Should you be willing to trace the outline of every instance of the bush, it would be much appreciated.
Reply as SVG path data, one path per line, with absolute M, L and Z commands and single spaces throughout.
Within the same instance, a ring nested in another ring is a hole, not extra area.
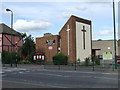
M 85 63 L 84 63 L 87 67 L 90 63 L 91 58 L 90 57 L 86 57 L 88 58 L 85 58 Z
M 17 63 L 20 59 L 19 53 L 18 55 L 16 52 L 12 52 L 4 51 L 2 53 L 2 62 L 3 64 L 7 64 L 14 63 L 12 64 L 16 63 L 16 59 L 17 59 Z
M 44 62 L 42 61 L 36 61 L 36 64 L 44 65 Z
M 100 58 L 99 60 L 96 56 L 95 59 L 95 63 L 98 65 L 100 65 Z
M 31 64 L 31 62 L 27 60 L 23 60 L 18 63 L 20 64 Z
M 96 65 L 100 65 L 100 59 L 96 57 L 92 57 L 91 60 L 93 63 L 94 61 Z
M 10 64 L 10 56 L 9 52 L 5 51 L 3 51 L 2 54 L 2 64 Z
M 16 59 L 18 63 L 20 60 L 20 55 L 19 54 L 15 52 L 10 52 L 12 53 L 8 53 L 10 54 L 12 58 L 12 62 L 13 64 L 16 63 Z
M 56 65 L 67 65 L 68 63 L 68 57 L 63 55 L 64 54 L 60 53 L 54 56 L 53 57 L 53 64 Z

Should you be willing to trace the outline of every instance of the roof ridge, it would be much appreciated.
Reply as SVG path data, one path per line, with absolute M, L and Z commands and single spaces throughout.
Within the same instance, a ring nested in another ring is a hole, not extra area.
M 10 27 L 3 23 L 1 23 L 0 26 L 0 33 L 4 33 L 8 34 L 19 35 L 20 36 L 22 34 L 20 33 L 12 28 L 12 30 Z M 12 32 L 11 33 L 11 31 L 12 31 Z

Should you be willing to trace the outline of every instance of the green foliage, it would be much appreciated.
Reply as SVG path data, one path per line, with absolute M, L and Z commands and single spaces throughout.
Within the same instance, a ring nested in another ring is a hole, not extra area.
M 68 63 L 68 57 L 63 55 L 64 54 L 60 53 L 54 56 L 53 57 L 53 61 L 54 65 L 67 65 Z
M 43 65 L 45 63 L 42 61 L 36 61 L 36 65 L 37 64 Z
M 95 63 L 96 65 L 100 65 L 100 59 L 96 57 L 91 57 L 91 61 Z
M 100 65 L 100 58 L 99 60 L 96 56 L 95 58 L 94 56 L 95 62 L 96 65 Z
M 23 60 L 18 63 L 20 64 L 33 64 L 33 63 L 27 60 Z
M 5 64 L 9 64 L 10 62 L 10 56 L 9 52 L 5 51 L 3 51 L 2 54 L 2 63 Z
M 78 57 L 77 64 L 78 65 L 80 66 L 80 59 Z
M 24 42 L 23 45 L 19 51 L 19 53 L 20 51 L 25 60 L 31 60 L 32 62 L 32 55 L 34 54 L 35 50 L 35 44 L 32 36 L 31 35 L 27 36 L 26 34 L 23 34 L 23 38 L 24 36 L 23 41 Z
M 19 54 L 15 52 L 11 52 L 3 51 L 2 54 L 2 63 L 5 64 L 10 64 L 10 62 L 14 64 L 15 62 L 16 64 L 16 60 L 17 58 L 17 63 L 20 59 L 20 55 Z
M 91 58 L 90 57 L 86 57 L 88 58 L 85 58 L 85 63 L 84 63 L 87 67 L 90 63 Z
M 102 39 L 98 39 L 98 41 L 102 41 Z

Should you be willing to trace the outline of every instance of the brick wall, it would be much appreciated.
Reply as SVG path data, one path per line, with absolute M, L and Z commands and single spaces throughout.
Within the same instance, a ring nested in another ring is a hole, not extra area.
M 3 46 L 3 50 L 6 51 L 11 51 L 11 35 L 7 34 L 3 34 L 2 37 L 3 35 L 2 39 L 3 41 L 2 42 Z M 23 45 L 23 42 L 21 38 L 23 38 L 18 36 L 13 35 L 12 38 L 12 45 L 13 43 L 12 51 L 16 52 L 14 51 L 16 51 L 16 46 L 14 46 L 16 42 L 18 42 L 17 46 L 18 46 L 17 50 L 18 49 Z
M 0 34 L 0 52 L 2 52 L 2 34 Z
M 68 62 L 70 63 L 74 63 L 76 60 L 76 21 L 85 23 L 91 25 L 91 21 L 86 20 L 81 18 L 79 18 L 75 16 L 71 16 L 69 19 L 60 31 L 59 34 L 61 38 L 61 52 L 65 55 L 67 55 L 68 57 Z M 68 34 L 66 30 L 67 30 L 67 25 L 69 25 L 70 29 L 70 33 L 69 36 L 70 34 L 69 38 L 70 37 L 69 42 L 70 44 L 69 43 L 70 47 L 69 45 L 70 49 L 70 52 L 69 57 L 68 55 Z
M 59 37 L 60 35 L 60 45 L 61 51 L 64 55 L 68 56 L 68 62 L 70 63 L 74 63 L 76 60 L 76 21 L 81 22 L 86 24 L 91 25 L 91 21 L 76 17 L 77 16 L 71 16 L 69 19 L 60 31 L 58 37 L 58 35 L 54 35 L 46 37 L 36 38 L 36 47 L 37 51 L 44 52 L 46 57 L 46 61 L 52 62 L 50 61 L 52 61 L 52 57 L 56 54 L 58 53 L 58 39 Z M 52 45 L 53 49 L 52 50 L 48 50 L 49 45 L 46 45 L 46 40 L 54 40 L 56 41 L 55 44 L 56 45 Z M 69 36 L 69 46 L 70 50 L 69 51 L 69 56 L 68 53 L 68 32 L 65 30 L 67 30 L 67 26 L 68 24 L 70 29 Z M 92 33 L 91 34 L 92 36 Z
M 75 38 L 77 37 L 75 37 L 76 35 L 75 31 L 76 33 L 75 29 L 76 31 L 75 26 L 74 18 L 70 18 L 67 22 L 63 27 L 59 33 L 61 38 L 61 51 L 64 55 L 68 56 L 68 62 L 70 63 L 74 63 L 76 58 L 76 49 L 75 51 L 76 47 L 76 42 Z M 70 47 L 69 53 L 69 57 L 68 54 L 68 32 L 65 30 L 67 30 L 67 26 L 68 24 L 70 29 L 69 36 L 69 49 Z
M 45 54 L 45 60 L 48 62 L 52 62 L 52 57 L 58 53 L 58 40 L 59 36 L 57 35 L 54 35 L 50 36 L 42 37 L 40 38 L 36 38 L 36 50 L 40 52 L 44 52 Z M 46 44 L 46 40 L 55 40 L 55 44 L 53 45 L 48 45 Z M 54 48 L 51 50 L 49 50 L 48 47 L 51 46 Z
M 120 38 L 118 41 L 118 55 L 120 55 Z

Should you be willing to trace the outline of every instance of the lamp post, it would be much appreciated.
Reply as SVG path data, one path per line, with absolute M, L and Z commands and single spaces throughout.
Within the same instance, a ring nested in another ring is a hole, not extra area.
M 114 31 L 114 52 L 115 62 L 115 69 L 117 69 L 117 65 L 116 64 L 117 64 L 116 57 L 116 31 L 115 18 L 115 5 L 114 0 L 113 1 L 113 19 Z
M 12 42 L 12 35 L 13 23 L 13 14 L 12 10 L 8 9 L 6 9 L 7 12 L 11 12 L 11 54 L 12 52 L 13 45 Z M 12 54 L 11 56 L 11 59 L 10 62 L 12 68 Z
M 17 49 L 18 51 L 18 45 L 17 47 L 18 42 L 15 42 L 16 50 L 16 58 L 15 63 L 17 68 L 17 61 L 18 63 L 17 56 L 18 58 L 17 52 L 18 54 Z

